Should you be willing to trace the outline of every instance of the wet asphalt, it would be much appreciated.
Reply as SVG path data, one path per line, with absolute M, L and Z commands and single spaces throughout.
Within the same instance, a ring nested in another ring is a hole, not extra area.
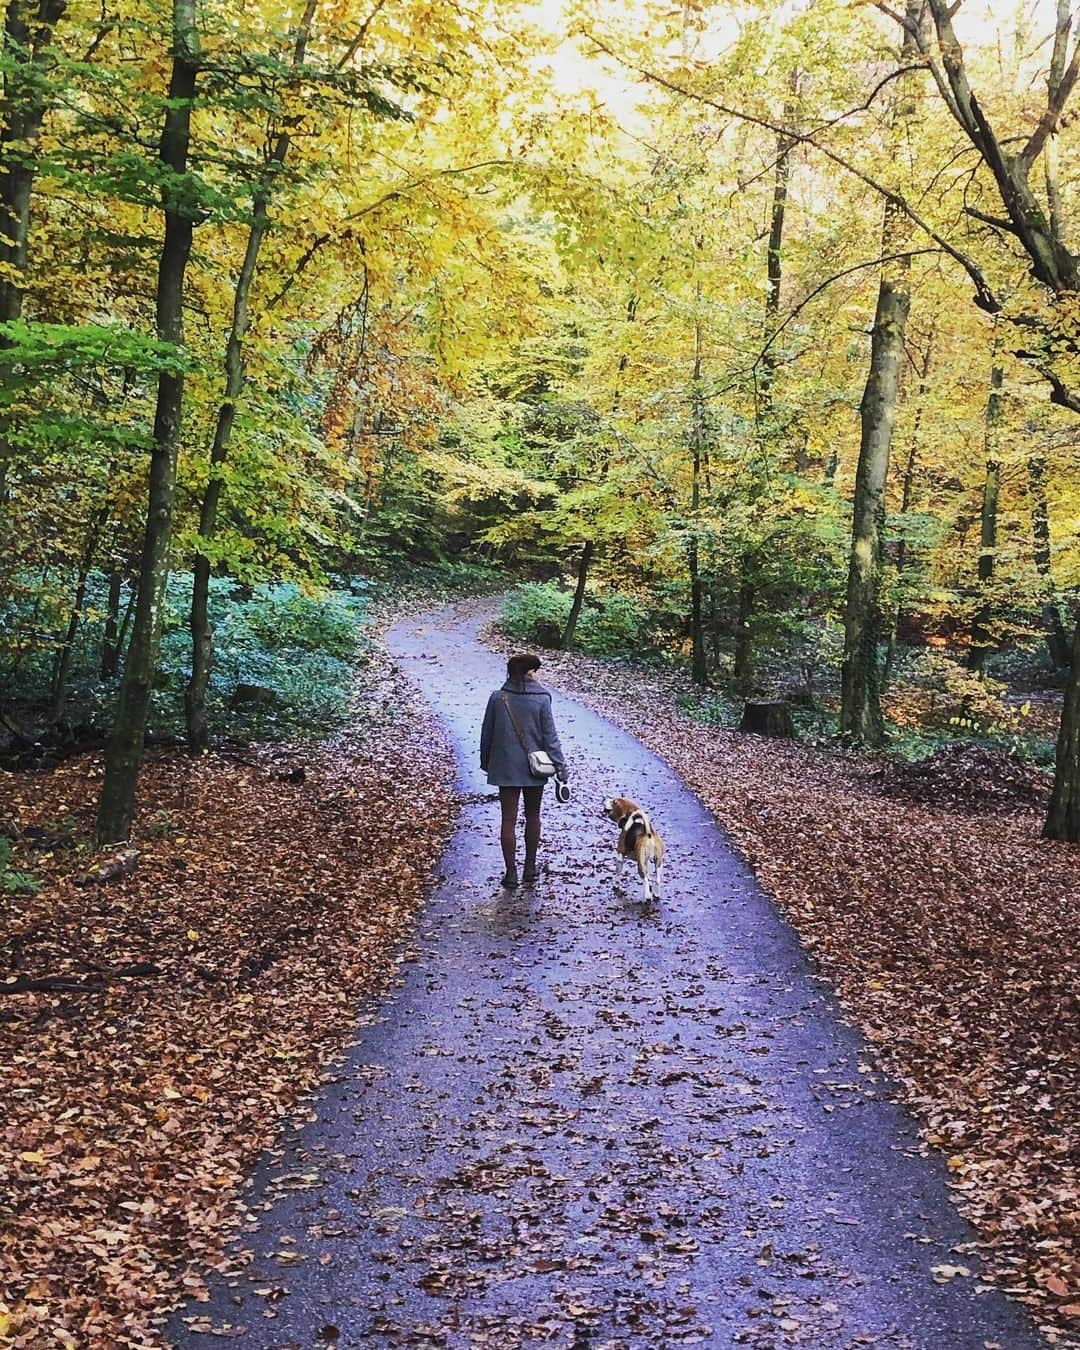
M 396 662 L 426 691 L 454 741 L 465 803 L 430 900 L 389 995 L 362 1013 L 356 1042 L 312 1105 L 317 1116 L 258 1166 L 248 1200 L 260 1222 L 240 1239 L 255 1260 L 212 1282 L 210 1303 L 188 1303 L 168 1324 L 173 1345 L 207 1346 L 223 1335 L 252 1350 L 367 1345 L 633 1350 L 672 1346 L 918 1347 L 922 1350 L 1022 1350 L 1046 1344 L 1022 1307 L 980 1284 L 977 1260 L 960 1248 L 974 1236 L 948 1201 L 942 1161 L 919 1156 L 916 1129 L 786 926 L 705 808 L 675 774 L 631 737 L 559 694 L 554 712 L 573 771 L 574 801 L 562 806 L 546 793 L 540 882 L 511 894 L 499 888 L 498 807 L 478 768 L 476 747 L 485 700 L 505 668 L 476 638 L 482 620 L 448 612 L 398 623 L 387 638 Z M 624 895 L 614 893 L 614 827 L 600 816 L 602 798 L 616 793 L 645 804 L 668 845 L 664 900 L 647 908 L 629 872 Z

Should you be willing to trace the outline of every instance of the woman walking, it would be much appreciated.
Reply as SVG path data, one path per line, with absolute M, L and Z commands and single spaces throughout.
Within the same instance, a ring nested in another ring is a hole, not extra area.
M 545 751 L 555 766 L 559 779 L 567 780 L 567 769 L 553 718 L 550 693 L 532 676 L 542 665 L 538 656 L 523 654 L 512 656 L 507 663 L 508 680 L 489 697 L 481 732 L 480 761 L 489 783 L 499 787 L 501 814 L 500 838 L 505 868 L 502 885 L 511 890 L 519 885 L 516 857 L 516 833 L 519 798 L 524 795 L 525 817 L 525 858 L 523 879 L 527 884 L 536 880 L 541 807 L 545 779 L 533 773 L 529 761 L 530 752 Z

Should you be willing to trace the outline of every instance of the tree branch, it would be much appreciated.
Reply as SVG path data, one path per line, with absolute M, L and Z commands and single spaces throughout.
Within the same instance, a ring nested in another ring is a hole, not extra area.
M 1049 96 L 1047 108 L 1033 134 L 1020 152 L 1019 157 L 1025 168 L 1029 169 L 1041 152 L 1048 137 L 1056 130 L 1060 116 L 1080 74 L 1080 42 L 1074 46 L 1072 59 L 1060 79 L 1055 90 Z
M 965 213 L 982 222 L 1004 231 L 1014 234 L 1019 234 L 1016 227 L 1010 220 L 986 213 L 973 206 L 965 204 L 964 209 Z
M 945 253 L 961 266 L 975 285 L 977 305 L 990 313 L 997 313 L 1002 307 L 977 263 L 951 244 L 914 210 L 901 194 L 883 184 L 833 150 L 814 139 L 815 133 L 803 133 L 723 103 L 680 85 L 657 72 L 626 61 L 600 39 L 586 30 L 585 35 L 603 52 L 646 80 L 681 96 L 700 103 L 726 115 L 770 131 L 775 135 L 787 137 L 794 143 L 811 145 L 820 153 L 899 209 Z
M 337 237 L 347 241 L 352 235 L 351 225 L 390 202 L 403 197 L 415 189 L 441 179 L 464 175 L 485 168 L 512 166 L 515 161 L 506 159 L 492 159 L 435 171 L 429 174 L 414 178 L 389 190 L 368 204 L 344 218 L 343 223 L 350 227 Z M 317 235 L 300 256 L 291 274 L 267 303 L 266 308 L 271 309 L 277 306 L 284 298 L 321 249 L 335 238 L 333 230 Z
M 1035 368 L 1047 381 L 1051 387 L 1050 401 L 1054 404 L 1080 414 L 1080 393 L 1073 390 L 1048 366 L 1044 364 L 1036 364 Z
M 752 369 L 758 366 L 775 341 L 806 306 L 830 285 L 846 276 L 867 268 L 881 266 L 892 261 L 940 253 L 939 249 L 925 248 L 887 254 L 848 267 L 830 276 L 808 293 L 788 314 L 780 325 L 772 332 L 755 360 Z

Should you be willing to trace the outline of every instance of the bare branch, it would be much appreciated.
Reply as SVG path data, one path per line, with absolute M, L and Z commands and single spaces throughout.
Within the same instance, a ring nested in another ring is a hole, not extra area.
M 315 237 L 300 256 L 292 272 L 266 305 L 267 309 L 275 308 L 285 297 L 322 248 L 336 237 L 345 242 L 352 238 L 351 224 L 363 218 L 394 200 L 403 198 L 410 192 L 440 179 L 464 175 L 486 168 L 512 166 L 516 161 L 504 159 L 492 159 L 435 171 L 430 174 L 417 177 L 389 190 L 363 207 L 344 218 L 343 222 L 348 227 L 337 237 L 333 231 L 326 231 Z
M 965 204 L 964 209 L 965 213 L 982 222 L 1004 231 L 1014 234 L 1018 233 L 1016 226 L 1010 220 L 986 213 L 973 206 Z
M 376 0 L 374 7 L 362 23 L 357 33 L 338 62 L 337 69 L 342 71 L 355 56 L 366 41 L 371 26 L 375 19 L 386 4 L 386 0 Z

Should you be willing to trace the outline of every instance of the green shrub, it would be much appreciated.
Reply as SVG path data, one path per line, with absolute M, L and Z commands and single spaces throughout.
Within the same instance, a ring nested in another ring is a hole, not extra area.
M 572 604 L 572 596 L 552 583 L 530 583 L 519 588 L 507 596 L 502 609 L 501 622 L 506 632 L 525 643 L 542 647 L 554 648 L 559 646 Z
M 603 657 L 618 657 L 637 651 L 651 643 L 649 616 L 645 607 L 636 597 L 618 592 L 610 592 L 600 595 L 588 595 L 580 613 L 573 644 L 588 654 Z M 560 645 L 572 605 L 572 594 L 553 582 L 525 584 L 509 595 L 504 603 L 501 620 L 504 630 L 522 642 L 542 647 L 555 648 Z
M 363 632 L 369 589 L 361 582 L 347 589 L 308 592 L 291 583 L 240 586 L 229 577 L 211 579 L 209 608 L 215 636 L 214 660 L 207 698 L 212 733 L 242 739 L 281 739 L 295 735 L 324 734 L 342 722 L 349 706 L 355 667 L 364 660 L 367 648 Z M 169 578 L 159 659 L 153 685 L 151 727 L 155 732 L 178 735 L 184 730 L 184 693 L 190 674 L 191 651 L 188 618 L 192 578 L 182 572 Z M 89 580 L 85 615 L 73 648 L 66 715 L 68 722 L 104 730 L 109 723 L 117 679 L 102 680 L 99 671 L 108 578 L 96 573 Z M 10 705 L 33 709 L 47 704 L 54 647 L 44 641 L 24 660 L 0 672 L 0 681 L 6 680 Z M 25 630 L 35 614 L 18 596 L 0 607 L 0 629 Z M 232 707 L 233 694 L 240 683 L 257 686 L 273 694 L 264 703 Z M 59 634 L 67 619 L 62 614 L 51 622 Z
M 676 703 L 680 710 L 692 719 L 712 726 L 737 727 L 740 721 L 742 705 L 718 693 L 701 691 L 676 695 Z
M 611 591 L 595 605 L 584 609 L 579 624 L 577 640 L 583 649 L 593 654 L 603 656 L 618 656 L 637 651 L 649 644 L 649 617 L 645 608 L 636 597 Z

